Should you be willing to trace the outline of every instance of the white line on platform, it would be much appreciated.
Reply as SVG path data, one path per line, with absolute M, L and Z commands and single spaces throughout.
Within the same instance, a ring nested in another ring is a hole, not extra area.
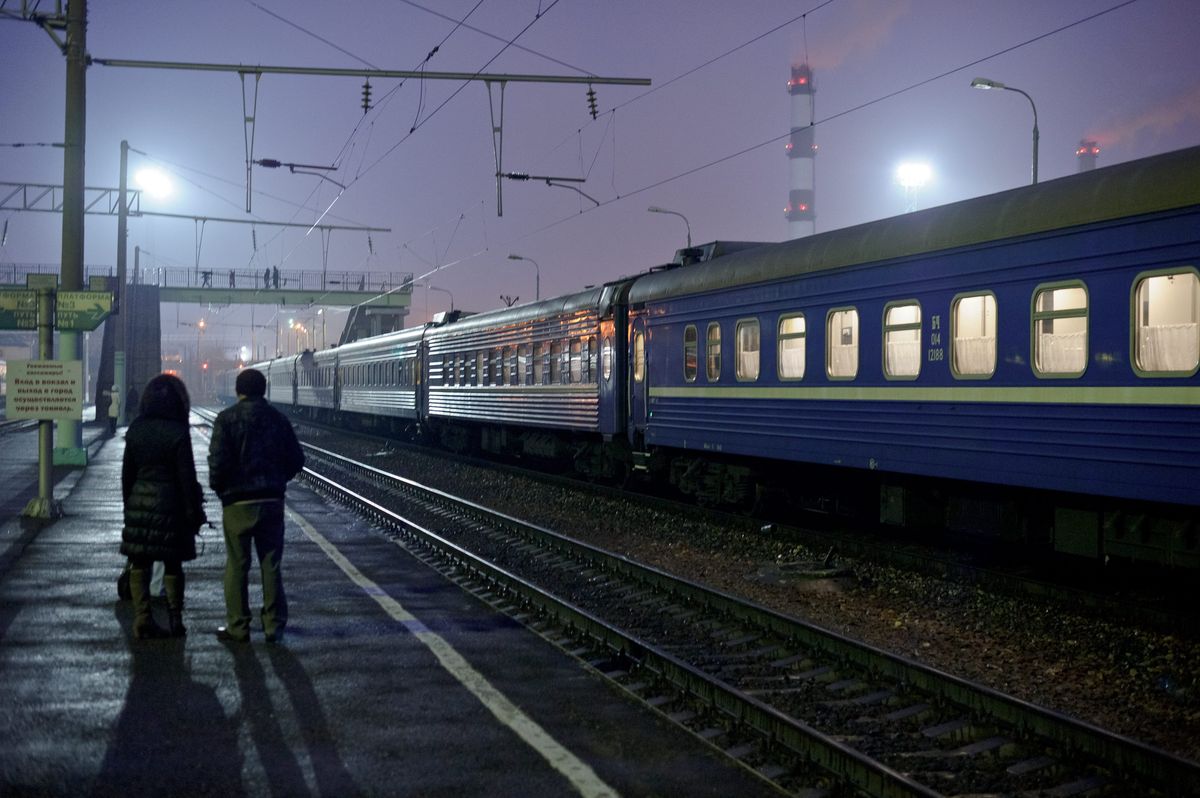
M 418 640 L 428 647 L 443 667 L 469 691 L 499 720 L 511 729 L 566 778 L 581 794 L 590 798 L 608 798 L 619 794 L 600 779 L 591 768 L 555 740 L 497 689 L 441 636 L 428 630 L 396 600 L 363 574 L 327 539 L 304 518 L 289 508 L 286 512 L 303 530 L 342 570 L 395 620 L 411 631 Z

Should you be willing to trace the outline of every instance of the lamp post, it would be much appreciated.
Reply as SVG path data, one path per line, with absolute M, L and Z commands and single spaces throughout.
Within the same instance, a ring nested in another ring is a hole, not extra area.
M 509 254 L 507 259 L 517 261 L 526 261 L 532 263 L 535 269 L 535 301 L 540 301 L 540 269 L 538 264 L 533 259 L 516 254 Z
M 1039 133 L 1036 106 L 1031 96 L 1023 90 L 1009 86 L 1003 83 L 985 78 L 974 78 L 970 84 L 972 88 L 985 90 L 998 89 L 1013 91 L 1025 96 L 1030 102 L 1033 113 L 1032 148 L 1032 184 L 1038 184 L 1038 165 Z
M 674 215 L 678 216 L 684 220 L 687 227 L 687 249 L 692 247 L 690 223 L 686 217 L 681 213 L 655 206 L 651 206 L 647 208 L 648 212 L 654 213 Z
M 449 311 L 454 312 L 454 298 L 452 293 L 450 290 L 434 286 L 429 282 L 427 280 L 425 286 L 427 290 L 427 300 L 428 298 L 428 292 L 432 291 L 436 291 L 448 294 L 450 305 Z M 428 315 L 428 308 L 427 310 L 427 317 Z

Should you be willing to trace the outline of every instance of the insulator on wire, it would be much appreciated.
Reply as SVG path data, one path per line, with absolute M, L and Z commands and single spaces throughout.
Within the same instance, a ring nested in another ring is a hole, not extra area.
M 589 112 L 594 121 L 598 116 L 596 93 L 593 87 L 590 84 L 587 93 L 587 97 Z
M 362 92 L 362 103 L 363 113 L 366 114 L 373 107 L 371 103 L 371 87 L 368 79 L 366 79 L 363 85 Z
M 374 255 L 372 238 L 369 233 L 367 239 L 369 254 Z

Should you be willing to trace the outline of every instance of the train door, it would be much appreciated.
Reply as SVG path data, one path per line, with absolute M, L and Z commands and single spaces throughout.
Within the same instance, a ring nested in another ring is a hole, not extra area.
M 643 446 L 648 413 L 649 375 L 646 358 L 647 337 L 644 318 L 640 316 L 632 320 L 628 342 L 628 375 L 630 420 L 629 429 L 630 443 L 636 450 Z

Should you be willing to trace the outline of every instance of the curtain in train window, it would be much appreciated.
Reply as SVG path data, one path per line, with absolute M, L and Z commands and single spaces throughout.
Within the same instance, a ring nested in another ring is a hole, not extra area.
M 581 341 L 578 339 L 572 339 L 569 344 L 569 383 L 577 384 L 582 381 L 582 352 Z
M 896 378 L 913 378 L 919 375 L 921 362 L 920 355 L 921 331 L 921 307 L 915 303 L 904 303 L 889 306 L 885 311 L 884 322 L 884 369 L 886 376 Z
M 848 379 L 856 376 L 858 369 L 859 335 L 859 321 L 857 311 L 854 307 L 830 311 L 828 315 L 826 332 L 827 346 L 826 370 L 829 377 L 833 378 Z
M 695 382 L 698 371 L 698 334 L 696 326 L 690 324 L 685 327 L 683 344 L 684 366 L 683 370 L 685 382 Z
M 639 331 L 634 335 L 633 358 L 633 378 L 636 383 L 640 383 L 644 381 L 645 377 L 645 359 L 644 334 Z
M 977 377 L 987 377 L 995 373 L 997 345 L 996 331 L 997 327 L 997 310 L 995 296 L 989 293 L 959 296 L 953 302 L 951 315 L 952 357 L 952 371 L 956 376 Z
M 611 380 L 613 361 L 613 344 L 611 336 L 603 338 L 603 347 L 601 355 L 601 360 L 602 376 L 605 381 Z
M 804 377 L 806 365 L 806 321 L 803 313 L 780 318 L 777 338 L 778 346 L 778 358 L 777 367 L 778 375 L 781 380 L 798 380 Z
M 550 343 L 550 375 L 549 380 L 550 384 L 559 384 L 561 380 L 562 370 L 562 356 L 563 346 L 561 341 L 556 340 Z
M 598 354 L 596 336 L 588 336 L 584 341 L 583 361 L 584 363 L 584 381 L 590 384 L 594 384 L 597 382 L 598 368 Z
M 1066 286 L 1043 288 L 1035 294 L 1033 321 L 1034 327 L 1034 367 L 1038 374 L 1076 376 L 1082 374 L 1086 367 L 1088 355 L 1088 299 L 1086 289 L 1080 283 Z
M 1147 372 L 1174 372 L 1191 375 L 1200 365 L 1200 279 L 1195 271 L 1180 271 L 1146 277 L 1138 282 L 1135 292 L 1135 358 L 1138 369 Z
M 758 379 L 760 368 L 760 325 L 757 319 L 738 320 L 735 333 L 735 370 L 736 378 L 740 381 L 754 381 Z
M 532 351 L 532 345 L 527 343 L 519 345 L 517 355 L 517 373 L 518 371 L 517 383 L 521 385 L 527 385 L 531 384 Z
M 476 369 L 473 382 L 476 385 L 487 385 L 487 355 L 486 351 L 481 350 L 476 353 Z
M 708 325 L 706 333 L 706 376 L 708 381 L 713 382 L 719 379 L 721 371 L 721 332 L 719 323 L 713 322 Z
M 547 376 L 549 369 L 550 347 L 549 342 L 538 342 L 533 364 L 534 384 L 539 385 L 547 384 Z

